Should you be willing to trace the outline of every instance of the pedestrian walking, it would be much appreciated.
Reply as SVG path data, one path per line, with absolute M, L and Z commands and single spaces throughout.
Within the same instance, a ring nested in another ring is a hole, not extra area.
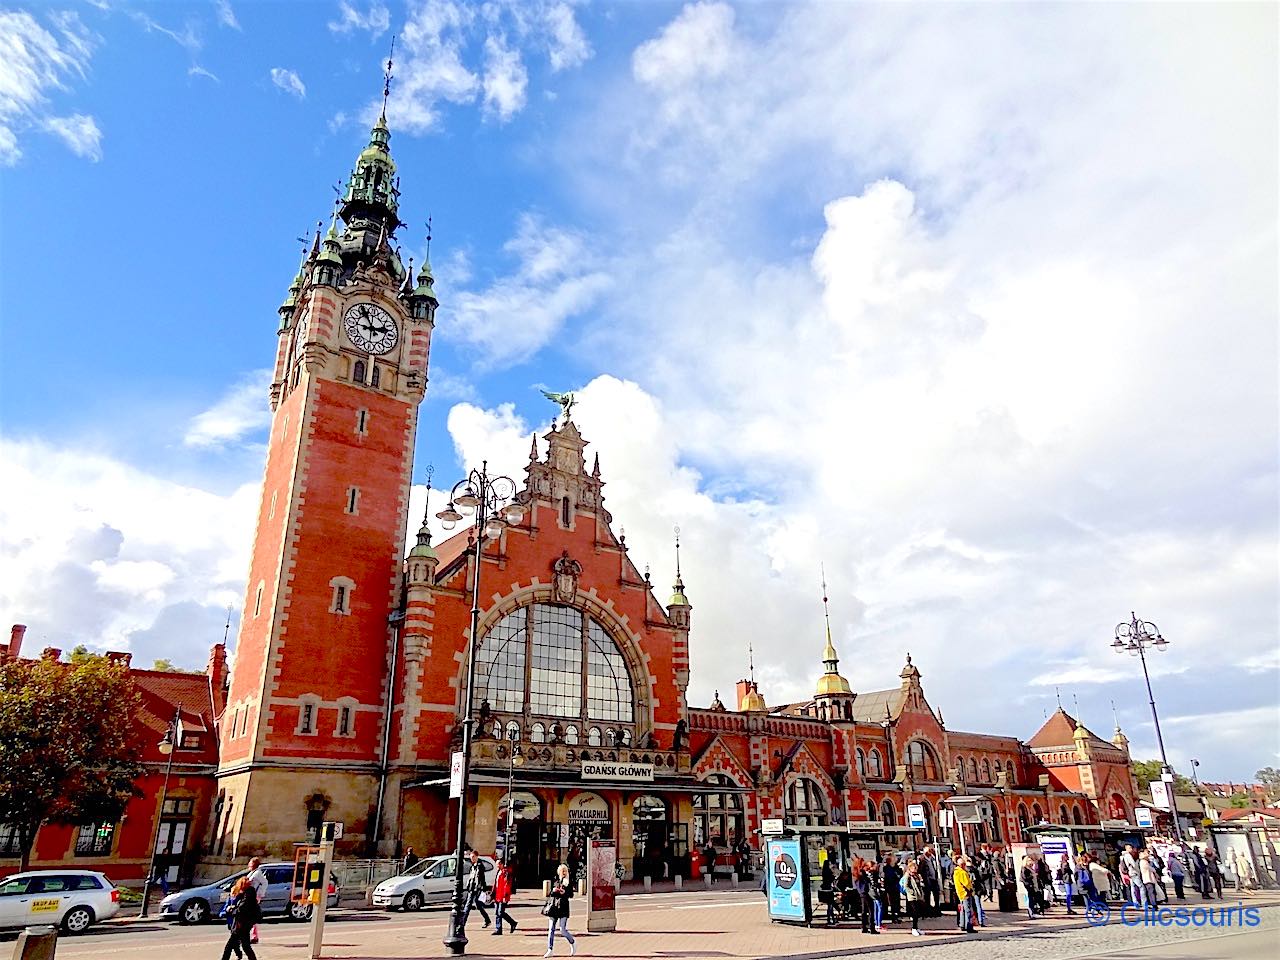
M 875 925 L 874 894 L 874 885 L 872 877 L 872 865 L 866 861 L 859 860 L 859 870 L 854 882 L 859 895 L 861 918 L 861 933 L 875 934 L 879 932 Z
M 704 865 L 704 869 L 711 885 L 714 885 L 715 880 L 714 871 L 715 862 L 718 856 L 717 850 L 713 843 L 709 840 L 702 852 Z
M 1142 882 L 1138 854 L 1132 844 L 1126 844 L 1120 859 L 1120 867 L 1121 877 L 1126 887 L 1126 897 L 1137 906 L 1143 906 L 1145 902 L 1145 892 Z
M 1216 888 L 1217 899 L 1221 900 L 1223 896 L 1223 879 L 1219 855 L 1214 847 L 1207 847 L 1204 856 L 1206 864 L 1207 883 L 1206 889 L 1211 895 Z
M 1028 919 L 1036 919 L 1043 911 L 1043 896 L 1040 877 L 1033 859 L 1030 855 L 1023 857 L 1020 873 L 1021 881 L 1026 892 L 1027 902 Z
M 925 846 L 918 859 L 921 877 L 925 886 L 929 914 L 935 916 L 940 915 L 940 880 L 939 865 L 931 846 Z
M 1053 882 L 1052 873 L 1046 861 L 1041 856 L 1034 856 L 1033 860 L 1039 881 L 1042 898 L 1042 911 L 1046 913 L 1053 900 Z
M 548 947 L 543 957 L 551 957 L 554 953 L 556 930 L 558 925 L 562 936 L 569 944 L 571 957 L 576 953 L 576 940 L 567 927 L 570 914 L 570 902 L 573 892 L 573 888 L 569 868 L 566 864 L 561 864 L 557 870 L 557 875 L 550 893 L 542 909 L 543 914 L 548 917 Z
M 836 925 L 835 902 L 836 898 L 835 887 L 836 877 L 832 865 L 832 860 L 828 858 L 823 861 L 821 871 L 821 880 L 818 895 L 819 902 L 826 905 L 826 922 L 828 926 Z
M 904 890 L 907 913 L 911 920 L 912 926 L 911 932 L 913 936 L 922 936 L 919 926 L 920 919 L 926 908 L 926 901 L 927 895 L 917 862 L 911 861 L 907 864 L 904 879 Z
M 1156 889 L 1155 874 L 1150 853 L 1145 849 L 1140 852 L 1138 863 L 1139 875 L 1145 899 L 1145 905 L 1154 907 L 1158 899 Z
M 1168 874 L 1173 882 L 1177 899 L 1181 901 L 1185 900 L 1184 888 L 1185 876 L 1185 870 L 1176 848 L 1171 848 L 1167 855 L 1166 866 Z
M 1211 899 L 1208 892 L 1207 869 L 1206 862 L 1198 846 L 1192 846 L 1190 854 L 1194 886 L 1203 899 Z
M 494 928 L 493 935 L 501 935 L 503 922 L 507 923 L 513 933 L 518 926 L 518 922 L 508 913 L 509 904 L 514 891 L 514 880 L 511 868 L 505 859 L 499 863 L 493 886 L 494 920 Z
M 1086 908 L 1100 904 L 1102 900 L 1091 871 L 1091 857 L 1087 854 L 1082 854 L 1076 860 L 1076 884 L 1080 890 Z
M 461 926 L 465 929 L 466 923 L 470 913 L 473 909 L 478 910 L 484 920 L 482 929 L 490 926 L 490 918 L 485 908 L 485 899 L 490 890 L 486 875 L 487 870 L 484 862 L 480 858 L 477 851 L 473 849 L 469 853 L 471 865 L 465 888 L 466 897 Z
M 1064 853 L 1061 858 L 1055 879 L 1064 885 L 1066 905 L 1068 915 L 1074 915 L 1073 903 L 1076 884 L 1076 872 L 1071 862 L 1069 855 Z
M 402 873 L 408 873 L 420 860 L 411 846 L 407 846 L 404 855 Z
M 896 923 L 900 922 L 902 917 L 901 894 L 901 883 L 903 872 L 895 854 L 890 853 L 886 855 L 881 868 L 881 875 L 884 892 L 884 911 L 887 915 L 889 922 Z
M 232 890 L 232 899 L 227 908 L 227 919 L 229 935 L 222 954 L 222 960 L 229 960 L 232 955 L 250 960 L 257 960 L 250 936 L 253 929 L 261 917 L 259 902 L 254 886 L 244 877 L 234 883 Z
M 960 930 L 965 933 L 974 933 L 975 910 L 973 905 L 974 891 L 973 882 L 967 867 L 966 857 L 960 856 L 953 861 L 952 880 L 958 905 Z
M 266 900 L 269 883 L 267 876 L 261 865 L 261 859 L 253 856 L 248 863 L 249 873 L 245 880 L 253 887 L 259 907 Z M 259 941 L 259 931 L 258 922 L 255 921 L 251 930 L 250 941 L 256 945 Z

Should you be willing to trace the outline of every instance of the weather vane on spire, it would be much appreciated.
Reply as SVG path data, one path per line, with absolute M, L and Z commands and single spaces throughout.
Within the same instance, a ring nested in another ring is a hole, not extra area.
M 674 526 L 676 565 L 676 578 L 678 583 L 681 579 L 680 564 L 680 536 L 681 530 L 678 524 Z
M 425 254 L 426 260 L 429 263 L 431 241 L 432 241 L 432 228 L 433 218 L 429 214 L 426 224 L 426 250 Z
M 820 562 L 820 570 L 824 610 L 824 618 L 828 640 L 830 643 L 831 635 L 828 604 L 827 587 L 825 580 L 825 564 Z
M 384 73 L 384 79 L 383 102 L 381 118 L 385 123 L 386 117 L 386 111 L 390 90 L 390 84 L 393 77 L 392 71 L 395 39 L 394 34 L 391 40 L 391 44 L 389 54 Z

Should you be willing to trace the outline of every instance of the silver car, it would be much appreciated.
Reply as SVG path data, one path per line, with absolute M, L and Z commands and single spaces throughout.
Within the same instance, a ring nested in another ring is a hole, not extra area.
M 42 924 L 60 925 L 68 934 L 82 933 L 94 923 L 114 917 L 119 909 L 119 891 L 105 875 L 97 872 L 80 870 L 40 870 L 16 874 L 0 880 L 0 929 Z
M 383 881 L 376 886 L 372 900 L 374 906 L 391 909 L 402 908 L 407 911 L 420 910 L 426 903 L 448 901 L 453 894 L 456 881 L 455 858 L 452 854 L 424 859 L 403 873 Z M 491 886 L 496 876 L 496 864 L 492 857 L 483 856 L 478 859 L 484 866 L 487 885 Z M 467 859 L 464 863 L 464 884 L 472 866 Z
M 175 919 L 184 924 L 201 924 L 220 914 L 226 901 L 230 899 L 230 891 L 235 881 L 248 874 L 249 870 L 242 870 L 216 882 L 170 894 L 162 900 L 159 915 L 161 919 Z M 300 921 L 309 919 L 313 911 L 312 904 L 297 903 L 292 900 L 294 864 L 290 862 L 272 862 L 261 865 L 268 881 L 267 893 L 260 905 L 264 916 L 281 915 Z M 327 906 L 334 907 L 338 904 L 339 892 L 337 882 L 331 877 L 329 882 Z

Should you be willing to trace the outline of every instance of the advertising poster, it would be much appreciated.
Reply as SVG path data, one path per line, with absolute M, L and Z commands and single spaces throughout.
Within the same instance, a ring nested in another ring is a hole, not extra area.
M 804 876 L 804 866 L 801 839 L 796 837 L 769 838 L 766 849 L 766 891 L 768 898 L 770 920 L 807 924 L 810 918 L 810 907 L 807 886 Z
M 1019 905 L 1025 910 L 1028 906 L 1028 891 L 1022 881 L 1021 870 L 1024 857 L 1042 854 L 1042 849 L 1040 843 L 1014 843 L 1010 845 L 1014 863 L 1014 874 L 1017 879 L 1017 888 Z
M 613 841 L 592 838 L 589 843 L 587 853 L 588 908 L 587 929 L 591 932 L 604 932 L 616 930 L 614 870 L 616 862 L 616 848 Z

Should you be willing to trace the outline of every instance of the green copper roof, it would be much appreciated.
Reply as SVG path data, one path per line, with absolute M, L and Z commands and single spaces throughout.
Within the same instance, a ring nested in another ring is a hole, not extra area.
M 416 558 L 437 559 L 437 555 L 430 543 L 423 543 L 419 542 L 409 552 L 409 557 Z

